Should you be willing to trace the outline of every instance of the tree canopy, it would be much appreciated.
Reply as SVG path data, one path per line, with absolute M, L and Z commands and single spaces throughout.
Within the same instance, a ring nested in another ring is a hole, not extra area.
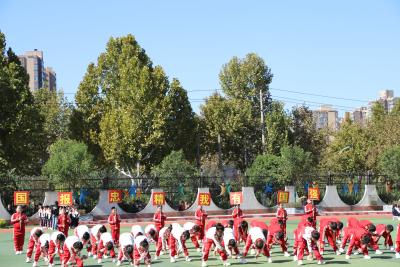
M 44 119 L 34 101 L 34 98 L 28 87 L 29 78 L 25 70 L 22 66 L 18 58 L 14 53 L 11 48 L 6 49 L 6 42 L 4 34 L 0 32 L 0 172 L 4 173 L 8 170 L 15 169 L 18 174 L 39 174 L 41 158 L 43 154 L 43 125 Z
M 42 173 L 48 176 L 50 183 L 54 185 L 58 189 L 68 189 L 72 190 L 77 189 L 85 185 L 83 178 L 87 178 L 89 174 L 95 171 L 95 167 L 93 157 L 88 151 L 87 146 L 83 143 L 71 140 L 60 139 L 50 146 L 50 157 L 43 167 Z

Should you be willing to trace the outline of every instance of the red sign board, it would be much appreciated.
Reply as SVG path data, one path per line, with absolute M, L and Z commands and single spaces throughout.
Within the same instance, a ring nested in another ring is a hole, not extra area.
M 235 205 L 242 204 L 243 200 L 243 196 L 242 192 L 231 192 L 230 195 L 230 203 L 231 205 Z
M 73 203 L 72 192 L 58 192 L 58 202 L 59 206 L 71 206 Z
M 29 191 L 15 191 L 14 194 L 14 204 L 15 206 L 20 205 L 28 205 L 29 203 Z
M 165 203 L 165 193 L 163 192 L 153 192 L 152 197 L 152 204 L 153 206 L 157 206 L 164 205 Z

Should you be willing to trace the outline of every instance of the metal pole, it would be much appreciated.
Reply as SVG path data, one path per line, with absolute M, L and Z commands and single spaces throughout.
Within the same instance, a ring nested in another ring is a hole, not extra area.
M 218 134 L 218 162 L 219 160 L 218 164 L 221 172 L 223 171 L 222 168 L 222 156 L 221 141 L 221 137 L 219 133 Z
M 264 115 L 263 98 L 263 94 L 262 89 L 259 90 L 260 98 L 260 106 L 261 124 L 261 133 L 262 149 L 264 153 L 265 145 L 265 128 Z

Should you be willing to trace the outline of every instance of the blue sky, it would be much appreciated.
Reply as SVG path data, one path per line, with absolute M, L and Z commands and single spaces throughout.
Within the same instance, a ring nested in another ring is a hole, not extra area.
M 56 70 L 58 87 L 62 87 L 71 100 L 89 64 L 96 61 L 98 55 L 105 49 L 105 45 L 110 36 L 121 36 L 132 33 L 156 65 L 162 65 L 170 78 L 177 77 L 189 93 L 189 97 L 196 112 L 203 99 L 219 87 L 218 74 L 222 66 L 233 56 L 243 57 L 250 52 L 255 52 L 262 56 L 272 70 L 274 77 L 271 87 L 272 96 L 280 100 L 285 99 L 287 109 L 296 104 L 306 102 L 314 109 L 320 103 L 334 104 L 341 113 L 367 103 L 362 101 L 376 99 L 380 89 L 394 89 L 396 95 L 400 95 L 400 1 L 337 0 L 333 1 L 284 0 L 268 1 L 165 1 L 88 1 L 56 1 L 0 0 L 0 30 L 6 34 L 7 42 L 18 54 L 36 48 L 44 51 L 45 66 L 51 66 Z M 287 90 L 359 100 L 354 101 L 292 93 L 283 90 Z

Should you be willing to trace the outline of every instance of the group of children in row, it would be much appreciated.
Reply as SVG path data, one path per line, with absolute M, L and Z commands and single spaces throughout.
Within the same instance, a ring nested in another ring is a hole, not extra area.
M 78 210 L 74 207 L 61 207 L 61 208 L 55 205 L 53 206 L 45 206 L 39 205 L 38 212 L 39 223 L 41 227 L 42 227 L 55 230 L 58 228 L 58 222 L 60 213 L 62 212 L 68 216 L 69 218 L 69 228 L 74 228 L 78 226 L 79 222 L 79 218 L 80 216 Z
M 323 255 L 326 240 L 336 254 L 346 253 L 347 260 L 355 249 L 355 253 L 363 253 L 365 259 L 369 259 L 368 248 L 374 249 L 376 254 L 382 253 L 379 249 L 378 242 L 381 237 L 385 239 L 385 243 L 391 250 L 395 250 L 391 234 L 394 229 L 392 225 L 375 225 L 367 220 L 359 221 L 354 218 L 349 218 L 347 226 L 343 228 L 343 223 L 334 218 L 321 218 L 318 229 L 316 217 L 318 213 L 315 206 L 310 201 L 305 208 L 305 214 L 293 233 L 294 241 L 292 255 L 288 251 L 288 240 L 286 229 L 287 213 L 281 205 L 278 209 L 276 217 L 271 220 L 269 226 L 261 221 L 254 220 L 250 224 L 243 219 L 243 213 L 239 205 L 233 210 L 232 219 L 219 222 L 210 220 L 206 223 L 207 214 L 200 206 L 195 212 L 195 222 L 187 222 L 182 226 L 177 223 L 165 225 L 166 218 L 160 206 L 153 218 L 154 224 L 147 225 L 144 229 L 139 225 L 134 225 L 129 233 L 120 233 L 120 218 L 114 208 L 108 220 L 111 230 L 109 234 L 105 225 L 97 224 L 90 229 L 84 225 L 78 226 L 74 231 L 74 235 L 68 237 L 68 232 L 58 231 L 47 235 L 41 227 L 32 229 L 27 250 L 27 263 L 31 260 L 34 250 L 34 267 L 41 256 L 52 267 L 54 263 L 54 255 L 59 254 L 62 266 L 75 265 L 79 267 L 83 265 L 83 260 L 91 256 L 101 264 L 103 258 L 110 256 L 119 267 L 125 260 L 138 267 L 142 260 L 147 266 L 151 266 L 151 257 L 149 251 L 150 244 L 155 244 L 155 254 L 153 258 L 157 260 L 161 255 L 168 252 L 171 263 L 175 262 L 182 252 L 186 261 L 191 261 L 186 242 L 190 239 L 197 251 L 202 254 L 202 266 L 206 267 L 209 255 L 213 250 L 214 255 L 219 254 L 223 266 L 229 266 L 228 257 L 239 258 L 241 263 L 246 263 L 246 258 L 249 252 L 257 257 L 262 254 L 266 256 L 268 262 L 272 262 L 270 251 L 274 245 L 278 245 L 285 257 L 292 256 L 299 266 L 303 264 L 304 254 L 309 260 L 316 258 L 318 264 L 324 264 Z M 397 225 L 396 250 L 396 258 L 400 258 L 400 229 Z M 87 255 L 80 255 L 86 245 Z M 19 228 L 15 224 L 22 223 L 18 220 L 13 226 Z M 348 250 L 344 249 L 349 241 Z M 16 252 L 23 251 L 16 247 Z M 240 244 L 244 245 L 240 250 Z

